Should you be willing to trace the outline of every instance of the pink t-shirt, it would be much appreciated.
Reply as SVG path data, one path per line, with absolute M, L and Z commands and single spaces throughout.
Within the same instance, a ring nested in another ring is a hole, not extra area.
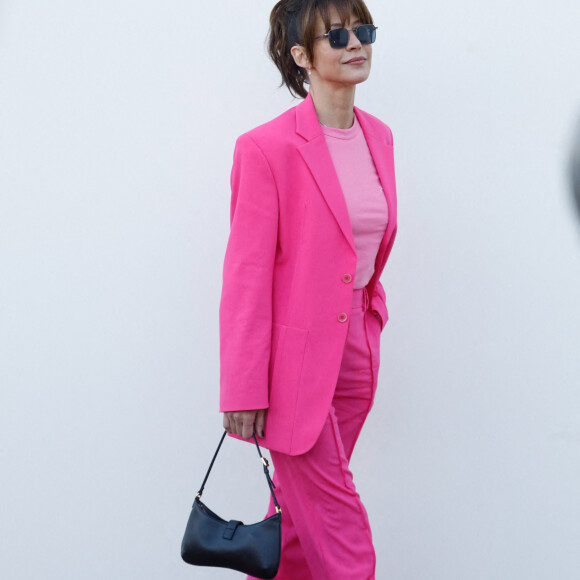
M 357 257 L 356 273 L 354 279 L 354 288 L 358 289 L 367 285 L 374 272 L 376 256 L 387 226 L 388 216 L 388 206 L 380 180 L 361 127 L 355 114 L 353 127 L 344 130 L 321 125 L 345 199 L 350 219 Z

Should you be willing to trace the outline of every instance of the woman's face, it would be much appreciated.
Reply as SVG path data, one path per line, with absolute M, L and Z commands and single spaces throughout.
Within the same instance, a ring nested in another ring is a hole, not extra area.
M 370 73 L 372 54 L 372 45 L 362 45 L 354 33 L 350 31 L 348 45 L 344 48 L 332 48 L 327 36 L 314 41 L 313 60 L 310 80 L 312 84 L 319 82 L 340 86 L 351 86 L 365 81 Z M 331 29 L 343 27 L 338 13 L 334 7 L 331 7 Z M 322 19 L 318 16 L 315 37 L 328 32 Z M 352 15 L 343 26 L 348 29 L 364 24 Z

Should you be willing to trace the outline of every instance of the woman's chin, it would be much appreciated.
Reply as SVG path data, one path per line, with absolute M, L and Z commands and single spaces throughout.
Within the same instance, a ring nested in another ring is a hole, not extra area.
M 353 68 L 350 70 L 346 69 L 345 74 L 348 84 L 359 84 L 365 81 L 369 78 L 370 74 L 370 68 L 367 64 L 359 67 L 355 67 L 354 65 L 349 65 Z

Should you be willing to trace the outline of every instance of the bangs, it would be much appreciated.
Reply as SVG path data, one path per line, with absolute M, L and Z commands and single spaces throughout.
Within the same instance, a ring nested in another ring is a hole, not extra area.
M 333 6 L 339 14 L 341 27 L 344 27 L 351 15 L 362 24 L 373 24 L 371 15 L 365 4 L 360 0 L 319 0 L 317 9 L 323 22 L 324 22 L 326 31 L 330 29 L 332 23 L 330 13 Z

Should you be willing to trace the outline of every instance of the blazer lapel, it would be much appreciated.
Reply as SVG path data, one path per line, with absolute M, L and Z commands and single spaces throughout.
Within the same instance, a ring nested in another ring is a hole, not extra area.
M 296 107 L 296 131 L 307 141 L 297 148 L 310 170 L 329 208 L 352 249 L 356 253 L 349 214 L 341 187 L 322 131 L 315 110 L 310 93 L 303 102 Z M 354 111 L 361 126 L 385 194 L 388 207 L 388 224 L 377 255 L 374 279 L 379 277 L 383 268 L 386 255 L 396 227 L 397 219 L 397 207 L 394 174 L 393 146 L 383 137 L 376 136 L 373 126 L 373 119 L 355 106 Z
M 319 123 L 311 96 L 309 94 L 304 101 L 296 107 L 296 131 L 308 141 L 299 147 L 299 151 L 310 170 L 330 210 L 334 216 L 341 230 L 352 249 L 356 253 L 350 220 L 343 192 L 322 131 Z

